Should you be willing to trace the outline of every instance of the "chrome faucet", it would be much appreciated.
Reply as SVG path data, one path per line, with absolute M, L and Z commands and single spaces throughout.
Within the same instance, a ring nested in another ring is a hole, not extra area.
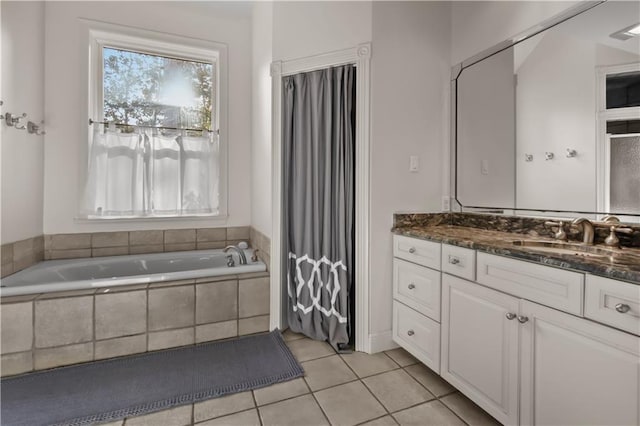
M 238 253 L 240 262 L 240 265 L 245 265 L 247 264 L 247 260 L 244 251 L 239 248 L 238 247 L 233 245 L 226 246 L 223 250 L 224 253 L 228 252 L 230 249 L 234 250 Z
M 577 227 L 582 226 L 583 238 L 583 244 L 589 245 L 593 245 L 594 241 L 594 228 L 592 222 L 585 218 L 576 218 L 571 225 Z

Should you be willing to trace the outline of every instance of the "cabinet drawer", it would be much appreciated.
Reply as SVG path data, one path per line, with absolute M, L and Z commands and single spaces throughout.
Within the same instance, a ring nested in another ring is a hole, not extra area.
M 436 321 L 440 322 L 440 299 L 441 273 L 435 270 L 417 265 L 398 259 L 394 259 L 393 266 L 394 271 L 393 290 L 393 297 L 403 303 Z
M 393 301 L 393 340 L 423 363 L 436 372 L 440 373 L 440 324 L 432 320 L 397 301 Z
M 484 253 L 478 253 L 477 260 L 477 282 L 489 287 L 494 288 L 503 292 L 577 315 L 582 315 L 583 310 L 584 274 L 550 267 Z
M 444 244 L 442 246 L 442 258 L 441 263 L 442 267 L 442 271 L 471 281 L 475 281 L 476 259 L 476 254 L 475 250 L 450 245 Z
M 587 275 L 585 287 L 585 317 L 635 334 L 640 336 L 640 285 L 636 285 L 602 277 Z
M 441 245 L 442 244 L 398 235 L 394 235 L 394 246 L 393 251 L 394 257 L 400 258 L 408 261 L 435 269 L 440 270 L 440 261 Z

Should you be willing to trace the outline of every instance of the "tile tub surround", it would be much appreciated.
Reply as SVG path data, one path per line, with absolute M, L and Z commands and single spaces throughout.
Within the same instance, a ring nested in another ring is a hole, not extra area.
M 247 225 L 241 227 L 176 229 L 135 231 L 126 231 L 44 235 L 44 259 L 48 260 L 95 257 L 136 254 L 143 254 L 178 251 L 217 249 L 243 241 L 249 242 L 250 236 L 250 229 Z
M 1 276 L 4 277 L 13 273 L 18 272 L 43 260 L 44 258 L 44 236 L 38 236 L 32 238 L 1 245 L 0 250 L 2 259 L 1 264 Z
M 640 248 L 627 248 L 615 250 L 615 256 L 591 257 L 568 254 L 562 254 L 550 252 L 542 253 L 526 247 L 512 245 L 513 240 L 533 239 L 541 241 L 555 242 L 550 237 L 543 238 L 529 234 L 525 235 L 463 226 L 441 224 L 433 226 L 406 226 L 394 227 L 392 231 L 396 234 L 428 240 L 477 250 L 493 254 L 511 257 L 566 269 L 571 269 L 605 277 L 621 280 L 640 285 Z
M 250 226 L 241 227 L 178 229 L 134 231 L 125 231 L 43 235 L 11 243 L 3 244 L 0 249 L 2 257 L 1 270 L 2 277 L 18 272 L 43 260 L 50 260 L 97 257 L 136 254 L 145 254 L 178 251 L 216 249 L 243 241 L 250 242 Z M 261 249 L 268 260 L 269 246 L 269 239 L 260 234 L 254 239 L 258 243 L 264 243 Z
M 188 280 L 76 291 L 23 296 L 3 297 L 0 305 L 1 327 L 1 375 L 5 376 L 66 365 L 200 343 L 267 331 L 269 326 L 269 276 L 265 272 Z
M 268 271 L 270 267 L 270 245 L 271 243 L 270 238 L 261 233 L 257 230 L 251 226 L 250 233 L 250 244 L 252 248 L 258 249 L 258 255 L 259 259 L 263 261 L 267 266 Z
M 394 229 L 399 228 L 424 227 L 443 225 L 447 225 L 511 233 L 522 234 L 532 237 L 545 237 L 552 238 L 554 231 L 549 227 L 545 226 L 545 222 L 550 220 L 554 221 L 561 220 L 557 218 L 534 218 L 530 217 L 495 215 L 476 213 L 396 213 L 394 217 Z M 636 224 L 624 224 L 635 231 L 631 234 L 617 234 L 623 247 L 640 247 L 640 226 Z M 569 226 L 569 222 L 565 221 L 565 229 L 568 239 L 574 241 L 582 241 L 582 235 L 580 230 Z M 608 228 L 599 226 L 595 228 L 594 242 L 601 245 L 609 234 Z

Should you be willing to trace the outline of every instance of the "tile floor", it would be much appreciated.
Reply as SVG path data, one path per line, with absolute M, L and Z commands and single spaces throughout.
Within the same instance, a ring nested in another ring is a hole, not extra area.
M 338 356 L 327 343 L 314 341 L 288 331 L 283 334 L 291 350 L 305 370 L 305 377 L 260 389 L 196 403 L 142 416 L 104 424 L 111 426 L 128 426 L 139 425 L 158 426 L 213 425 L 262 426 L 366 425 L 371 426 L 404 425 L 498 425 L 499 423 L 405 351 L 397 349 L 373 355 L 356 353 Z

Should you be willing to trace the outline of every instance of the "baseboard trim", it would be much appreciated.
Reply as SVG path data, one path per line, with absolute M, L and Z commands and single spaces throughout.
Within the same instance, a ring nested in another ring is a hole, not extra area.
M 400 347 L 392 340 L 392 331 L 390 330 L 385 332 L 377 333 L 370 334 L 369 338 L 370 342 L 370 353 L 375 353 L 393 349 Z

